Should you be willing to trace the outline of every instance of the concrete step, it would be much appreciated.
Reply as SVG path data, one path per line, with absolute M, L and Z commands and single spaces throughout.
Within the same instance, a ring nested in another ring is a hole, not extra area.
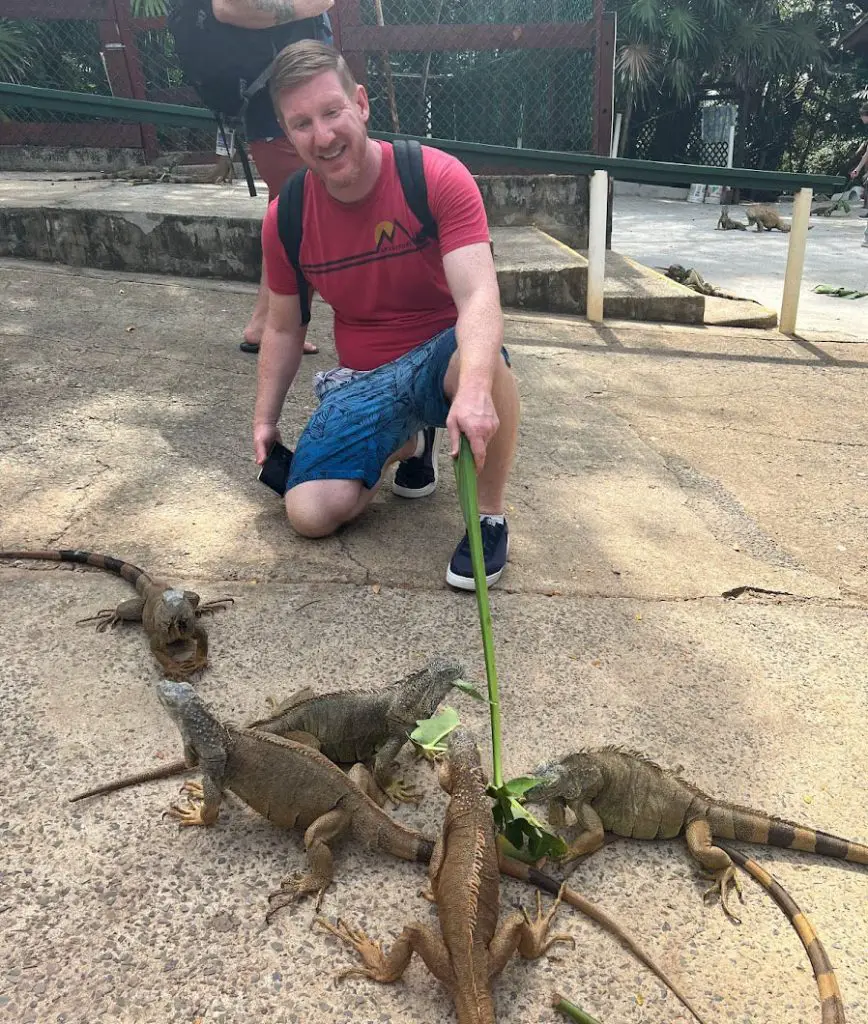
M 5 174 L 0 177 L 0 255 L 114 270 L 257 281 L 259 276 L 259 233 L 266 197 L 249 198 L 245 186 L 144 184 L 70 176 Z M 492 231 L 498 280 L 504 305 L 538 311 L 580 315 L 586 310 L 587 258 L 538 228 L 526 226 L 494 227 Z M 620 255 L 607 253 L 606 315 L 623 319 L 648 319 L 688 323 L 702 322 L 703 297 Z

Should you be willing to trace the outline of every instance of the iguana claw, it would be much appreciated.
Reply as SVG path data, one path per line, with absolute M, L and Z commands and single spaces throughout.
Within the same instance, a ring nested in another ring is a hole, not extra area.
M 226 610 L 228 606 L 234 604 L 234 599 L 230 597 L 220 599 L 216 599 L 197 606 L 195 610 L 197 617 L 204 615 L 210 615 L 220 610 Z
M 168 665 L 164 671 L 165 676 L 176 681 L 186 681 L 196 673 L 203 670 L 208 667 L 208 661 L 207 656 L 195 655 L 182 661 L 173 661 L 170 667 Z
M 703 895 L 704 899 L 719 892 L 721 905 L 724 912 L 734 923 L 741 924 L 741 919 L 730 910 L 728 899 L 729 893 L 729 884 L 733 885 L 742 903 L 744 902 L 741 883 L 735 868 L 732 864 L 714 874 L 715 883 L 707 889 Z
M 118 623 L 122 621 L 115 608 L 99 610 L 95 615 L 85 618 L 76 621 L 76 625 L 86 624 L 96 622 L 96 632 L 102 632 L 110 628 L 113 629 Z
M 382 982 L 393 979 L 387 976 L 386 958 L 380 942 L 371 939 L 361 930 L 353 930 L 340 918 L 336 926 L 323 917 L 317 917 L 314 922 L 346 944 L 350 945 L 357 951 L 364 963 L 365 967 L 353 967 L 337 973 L 335 977 L 339 980 L 349 977 L 363 977 Z
M 313 893 L 317 894 L 315 909 L 319 910 L 325 893 L 329 884 L 311 874 L 294 873 L 282 880 L 280 889 L 268 896 L 269 908 L 266 914 L 266 923 L 268 923 L 278 911 L 306 895 Z
M 418 805 L 422 798 L 421 792 L 415 787 L 411 785 L 406 785 L 399 780 L 395 779 L 388 784 L 384 789 L 385 794 L 397 805 L 401 803 L 411 803 Z
M 574 937 L 565 933 L 549 936 L 549 929 L 557 913 L 561 900 L 561 895 L 565 886 L 562 886 L 557 898 L 547 913 L 543 914 L 541 894 L 538 890 L 536 896 L 537 908 L 535 918 L 531 919 L 526 909 L 522 906 L 522 911 L 527 927 L 527 939 L 528 945 L 527 950 L 522 949 L 522 955 L 534 959 L 546 953 L 550 947 L 559 942 L 569 943 L 574 949 L 576 945 Z
M 168 816 L 174 818 L 183 826 L 204 826 L 208 824 L 202 816 L 203 807 L 200 804 L 183 806 L 178 804 L 173 804 L 163 813 L 163 817 Z

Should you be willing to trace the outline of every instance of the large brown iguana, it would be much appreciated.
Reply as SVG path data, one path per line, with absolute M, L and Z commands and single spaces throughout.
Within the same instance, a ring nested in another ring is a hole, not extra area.
M 415 799 L 414 791 L 392 778 L 394 762 L 417 722 L 430 717 L 454 684 L 463 674 L 463 666 L 457 659 L 439 656 L 431 659 L 425 668 L 375 691 L 346 691 L 314 695 L 306 689 L 283 702 L 273 715 L 247 723 L 244 727 L 302 741 L 317 748 L 332 761 L 347 764 L 373 762 L 373 777 L 378 787 L 395 800 Z M 191 768 L 183 758 L 158 767 L 103 784 L 71 797 L 70 802 L 114 791 L 144 782 L 171 777 Z
M 791 229 L 790 224 L 783 220 L 778 212 L 774 207 L 764 204 L 756 204 L 746 208 L 748 224 L 756 226 L 756 231 L 761 233 L 763 229 L 769 231 L 776 229 L 783 233 L 789 233 Z
M 303 829 L 309 871 L 286 876 L 277 892 L 270 895 L 267 920 L 280 909 L 306 894 L 317 894 L 317 909 L 334 876 L 330 843 L 347 834 L 371 849 L 407 860 L 430 863 L 436 841 L 396 822 L 370 797 L 371 778 L 363 765 L 355 765 L 347 774 L 312 747 L 256 730 L 240 729 L 220 723 L 188 683 L 162 681 L 156 686 L 158 697 L 180 730 L 188 764 L 198 764 L 203 774 L 201 784 L 187 783 L 184 788 L 193 801 L 188 805 L 173 805 L 167 813 L 186 826 L 204 826 L 216 823 L 224 790 L 229 790 L 262 815 L 281 827 Z M 687 999 L 633 939 L 600 908 L 537 869 L 501 856 L 500 873 L 525 881 L 555 896 L 591 917 L 623 942 L 701 1021 Z
M 808 827 L 712 798 L 684 780 L 637 753 L 612 746 L 594 750 L 584 750 L 542 765 L 529 774 L 544 780 L 525 793 L 529 803 L 548 804 L 549 821 L 556 826 L 564 825 L 564 808 L 569 807 L 576 816 L 579 834 L 571 844 L 564 859 L 568 862 L 599 849 L 604 844 L 604 832 L 640 839 L 665 839 L 684 834 L 691 854 L 716 880 L 709 893 L 719 889 L 724 912 L 735 919 L 728 905 L 728 885 L 733 884 L 740 893 L 740 884 L 730 857 L 712 841 L 717 837 L 814 853 L 868 865 L 868 847 Z
M 198 618 L 234 603 L 233 598 L 224 598 L 199 605 L 199 595 L 194 592 L 177 589 L 164 582 L 154 579 L 139 567 L 110 556 L 81 550 L 46 550 L 42 551 L 0 551 L 0 559 L 43 560 L 87 565 L 113 573 L 133 584 L 139 596 L 121 603 L 114 609 L 105 609 L 79 623 L 95 622 L 100 633 L 122 621 L 141 621 L 149 641 L 151 650 L 167 678 L 184 679 L 207 667 L 208 641 L 207 633 Z M 196 645 L 195 654 L 179 662 L 171 653 L 171 644 L 192 642 Z
M 570 935 L 548 936 L 560 899 L 544 917 L 538 896 L 537 918 L 532 921 L 526 912 L 513 914 L 500 923 L 500 875 L 494 823 L 476 743 L 470 733 L 460 727 L 448 737 L 448 759 L 441 764 L 439 780 L 450 799 L 429 866 L 431 897 L 437 906 L 440 934 L 417 921 L 406 925 L 388 954 L 362 931 L 352 930 L 340 919 L 336 926 L 319 917 L 317 923 L 359 952 L 364 965 L 343 971 L 339 977 L 358 975 L 383 983 L 393 983 L 402 977 L 415 951 L 434 976 L 447 988 L 455 1004 L 458 1024 L 496 1024 L 491 986 L 516 952 L 526 959 L 538 959 L 556 942 L 576 943 Z
M 769 894 L 791 923 L 807 953 L 817 986 L 821 1005 L 821 1024 L 845 1024 L 844 1007 L 834 970 L 823 945 L 811 923 L 782 885 L 756 861 L 719 841 L 718 846 L 739 866 L 754 878 Z

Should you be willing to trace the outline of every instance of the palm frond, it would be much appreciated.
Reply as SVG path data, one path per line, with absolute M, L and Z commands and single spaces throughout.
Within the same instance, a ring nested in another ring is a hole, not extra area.
M 8 19 L 0 19 L 0 80 L 16 82 L 23 76 L 29 67 L 37 46 L 36 42 L 23 31 L 20 25 Z
M 131 10 L 133 17 L 148 18 L 165 16 L 167 12 L 167 0 L 131 0 Z
M 656 80 L 658 63 L 655 55 L 647 43 L 632 43 L 621 47 L 617 52 L 615 66 L 617 74 L 624 85 L 635 93 L 640 95 L 648 91 Z

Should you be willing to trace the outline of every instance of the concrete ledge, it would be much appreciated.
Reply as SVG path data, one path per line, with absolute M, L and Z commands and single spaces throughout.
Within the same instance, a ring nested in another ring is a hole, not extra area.
M 711 326 L 728 327 L 746 327 L 762 329 L 773 329 L 777 327 L 778 319 L 776 311 L 759 303 L 746 299 L 729 299 L 708 295 L 705 299 L 705 312 L 704 323 Z
M 492 237 L 495 247 L 495 262 L 503 306 L 542 311 L 578 314 L 584 312 L 586 303 L 587 259 L 538 229 L 528 228 L 492 228 Z

